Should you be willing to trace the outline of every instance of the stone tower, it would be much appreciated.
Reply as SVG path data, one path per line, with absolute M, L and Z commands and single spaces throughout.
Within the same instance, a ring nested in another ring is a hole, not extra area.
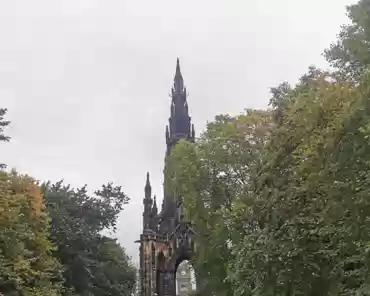
M 190 223 L 184 220 L 182 199 L 168 192 L 164 191 L 163 201 L 162 206 L 159 212 L 156 199 L 152 194 L 149 172 L 147 174 L 144 192 L 143 207 L 143 231 L 140 238 L 137 242 L 140 243 L 140 296 L 176 296 L 176 290 L 175 275 L 178 265 L 185 260 L 192 260 L 195 251 L 194 232 L 191 227 Z M 195 134 L 194 127 L 191 122 L 187 100 L 187 94 L 180 68 L 179 59 L 177 59 L 176 69 L 175 73 L 173 86 L 171 90 L 171 98 L 169 123 L 166 127 L 165 135 L 166 139 L 166 150 L 165 157 L 169 156 L 175 145 L 182 139 L 193 142 L 195 138 Z

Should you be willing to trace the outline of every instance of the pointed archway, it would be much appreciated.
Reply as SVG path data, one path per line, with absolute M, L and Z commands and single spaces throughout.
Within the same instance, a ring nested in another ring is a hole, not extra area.
M 195 271 L 193 267 L 191 262 L 187 260 L 184 260 L 179 264 L 175 273 L 176 295 L 179 296 L 188 296 L 193 295 L 196 291 L 197 287 L 196 286 L 196 278 Z

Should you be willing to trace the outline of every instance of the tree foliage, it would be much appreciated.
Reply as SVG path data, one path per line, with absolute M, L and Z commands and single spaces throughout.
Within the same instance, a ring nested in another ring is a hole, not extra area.
M 54 254 L 62 264 L 64 268 L 65 285 L 67 289 L 76 293 L 81 296 L 88 295 L 102 296 L 107 295 L 128 295 L 133 291 L 135 280 L 135 271 L 124 251 L 115 240 L 105 237 L 100 233 L 104 230 L 115 230 L 118 215 L 128 201 L 128 197 L 123 193 L 120 186 L 115 186 L 111 183 L 102 186 L 101 190 L 96 191 L 94 196 L 88 194 L 86 186 L 78 189 L 74 189 L 60 181 L 54 184 L 49 182 L 42 185 L 45 196 L 47 207 L 51 217 L 51 237 L 57 248 Z
M 6 165 L 0 164 L 1 171 L 0 172 L 0 292 L 8 296 L 16 296 L 20 295 L 35 296 L 55 296 L 60 295 L 62 278 L 61 273 L 61 267 L 57 259 L 52 256 L 53 246 L 49 238 L 50 230 L 49 218 L 45 210 L 44 199 L 40 188 L 35 180 L 29 176 L 20 174 L 13 170 L 9 173 L 5 171 Z M 4 131 L 10 122 L 4 119 L 8 110 L 4 108 L 0 108 L 0 141 L 6 142 L 10 140 L 9 136 L 5 135 Z
M 5 135 L 4 131 L 5 127 L 7 127 L 10 123 L 11 122 L 4 119 L 5 114 L 6 116 L 7 110 L 6 108 L 0 108 L 0 141 L 9 141 L 10 139 L 10 137 L 6 135 Z
M 0 108 L 0 142 L 8 142 L 10 139 L 10 137 L 6 135 L 5 134 L 5 127 L 7 127 L 10 123 L 11 122 L 4 119 L 6 118 L 4 118 L 7 112 L 7 109 L 5 108 Z M 0 163 L 0 170 L 5 169 L 6 167 L 6 165 L 2 163 Z
M 0 287 L 0 291 L 6 295 L 10 295 L 53 296 L 60 295 L 61 270 L 57 260 L 52 257 L 52 244 L 49 239 L 49 220 L 45 210 L 43 196 L 40 189 L 32 178 L 25 175 L 21 175 L 14 171 L 10 173 L 0 172 L 0 179 Z
M 197 243 L 197 262 L 207 285 L 207 290 L 219 295 L 369 295 L 370 249 L 370 202 L 368 198 L 370 187 L 369 167 L 370 161 L 370 74 L 366 73 L 356 86 L 351 82 L 346 82 L 312 67 L 294 88 L 285 83 L 273 90 L 272 111 L 250 111 L 245 115 L 234 118 L 227 116 L 216 117 L 215 122 L 208 124 L 205 132 L 195 144 L 184 142 L 177 146 L 168 160 L 167 177 L 173 191 L 184 198 L 188 217 L 199 235 Z
M 247 185 L 259 161 L 261 151 L 272 124 L 270 112 L 257 110 L 247 110 L 245 114 L 237 117 L 232 117 L 224 115 L 216 117 L 215 121 L 208 124 L 205 132 L 195 145 L 184 141 L 179 143 L 168 160 L 165 173 L 169 186 L 168 190 L 174 191 L 177 196 L 182 196 L 185 201 L 188 219 L 193 222 L 200 240 L 197 245 L 197 264 L 196 269 L 204 290 L 216 292 L 220 295 L 231 295 L 231 290 L 228 282 L 223 280 L 227 277 L 227 265 L 232 256 L 230 249 L 230 244 L 239 239 L 243 231 L 242 225 L 233 225 L 232 217 L 238 204 L 239 199 L 246 194 Z
M 118 215 L 128 201 L 128 197 L 122 192 L 121 188 L 110 183 L 105 185 L 92 196 L 87 193 L 86 186 L 76 190 L 60 182 L 53 184 L 49 182 L 40 186 L 31 178 L 13 171 L 10 173 L 0 172 L 0 293 L 11 296 L 47 296 L 76 295 L 85 296 L 89 295 L 100 296 L 131 295 L 134 289 L 136 272 L 124 250 L 115 240 L 101 234 L 103 230 L 115 230 Z
M 363 82 L 356 88 L 349 83 L 333 82 L 323 73 L 312 80 L 309 88 L 300 84 L 290 92 L 289 98 L 290 103 L 284 111 L 283 123 L 274 130 L 265 148 L 257 181 L 251 191 L 254 200 L 247 221 L 251 219 L 259 226 L 246 234 L 242 242 L 234 249 L 235 259 L 230 265 L 230 277 L 235 286 L 235 295 L 367 295 L 369 288 L 369 260 L 368 253 L 370 204 L 366 196 L 370 188 L 368 175 L 369 155 L 368 129 L 370 117 L 369 90 L 368 76 L 363 78 Z
M 370 295 L 370 87 L 370 0 L 361 0 L 356 4 L 348 6 L 347 11 L 351 23 L 342 27 L 337 39 L 323 54 L 332 67 L 331 72 L 326 72 L 311 66 L 294 87 L 286 82 L 271 90 L 272 96 L 269 110 L 248 110 L 240 116 L 219 115 L 207 125 L 205 131 L 195 143 L 180 141 L 167 160 L 165 175 L 167 190 L 173 192 L 174 198 L 183 198 L 187 217 L 196 231 L 196 257 L 194 263 L 201 285 L 199 295 L 236 296 L 307 296 Z M 134 291 L 135 271 L 123 248 L 113 239 L 103 235 L 102 231 L 115 230 L 118 215 L 129 200 L 119 187 L 109 183 L 93 194 L 89 194 L 86 186 L 75 190 L 62 182 L 54 183 L 48 182 L 39 187 L 33 179 L 15 172 L 8 173 L 3 170 L 0 174 L 0 291 L 6 295 L 57 296 L 65 295 L 94 296 L 129 295 Z M 3 130 L 10 123 L 4 119 L 7 109 L 0 109 L 0 141 L 9 141 Z
M 207 291 L 214 295 L 256 296 L 303 295 L 321 296 L 354 295 L 370 295 L 370 202 L 369 198 L 370 186 L 369 168 L 370 162 L 370 74 L 368 70 L 370 58 L 370 1 L 363 0 L 347 8 L 352 24 L 343 27 L 337 41 L 324 54 L 334 68 L 333 72 L 326 72 L 311 66 L 295 86 L 284 83 L 272 89 L 271 111 L 254 111 L 240 117 L 220 116 L 207 126 L 205 131 L 195 144 L 182 142 L 176 147 L 168 160 L 166 175 L 170 188 L 176 195 L 184 198 L 187 215 L 198 233 L 196 262 L 205 277 Z M 247 122 L 247 129 L 237 123 L 241 118 Z
M 329 49 L 325 50 L 324 54 L 325 58 L 329 61 L 333 68 L 339 72 L 343 78 L 357 81 L 369 66 L 370 62 L 370 0 L 362 0 L 357 3 L 347 7 L 347 14 L 351 22 L 349 25 L 344 25 L 339 33 L 337 41 L 331 45 Z
M 0 177 L 0 292 L 7 296 L 65 296 L 69 295 L 90 296 L 114 296 L 131 295 L 134 290 L 136 272 L 124 250 L 114 239 L 102 235 L 102 231 L 115 231 L 118 214 L 123 210 L 129 199 L 122 191 L 120 186 L 114 186 L 111 182 L 104 186 L 93 195 L 88 194 L 86 186 L 78 189 L 74 189 L 60 182 L 54 184 L 47 182 L 39 186 L 38 182 L 26 175 L 21 175 L 14 170 L 9 173 L 5 171 L 6 164 L 1 166 Z M 4 129 L 10 122 L 3 119 L 7 109 L 0 109 L 0 141 L 9 141 L 10 137 L 4 135 Z

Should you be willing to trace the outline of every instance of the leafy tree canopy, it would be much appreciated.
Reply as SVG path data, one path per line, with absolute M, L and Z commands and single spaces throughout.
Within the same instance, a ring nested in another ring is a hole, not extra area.
M 54 184 L 49 182 L 42 185 L 46 200 L 46 205 L 51 217 L 51 237 L 57 248 L 54 254 L 62 264 L 64 268 L 65 285 L 69 290 L 82 296 L 87 295 L 101 296 L 106 295 L 128 295 L 133 292 L 135 281 L 135 270 L 126 254 L 116 241 L 101 234 L 103 230 L 115 230 L 118 216 L 129 199 L 122 191 L 120 186 L 114 186 L 111 182 L 104 186 L 93 195 L 89 194 L 86 186 L 75 190 L 61 181 Z
M 342 78 L 349 79 L 353 81 L 358 81 L 365 70 L 369 68 L 370 62 L 370 0 L 362 0 L 357 3 L 347 7 L 347 14 L 351 22 L 349 25 L 343 25 L 336 42 L 331 45 L 329 49 L 325 50 L 324 55 L 333 68 L 338 71 Z
M 11 122 L 4 119 L 6 118 L 4 118 L 7 112 L 7 109 L 5 108 L 0 108 L 0 142 L 8 142 L 10 139 L 10 137 L 4 134 L 6 133 L 4 133 L 5 127 L 7 127 L 10 123 Z M 6 165 L 2 163 L 0 163 L 0 170 L 2 170 L 6 168 Z
M 299 84 L 292 90 L 288 92 L 286 98 L 289 102 L 284 110 L 283 123 L 274 130 L 265 148 L 260 168 L 250 192 L 253 202 L 251 206 L 246 205 L 248 217 L 244 222 L 248 225 L 250 220 L 256 225 L 233 250 L 234 259 L 231 263 L 229 276 L 234 285 L 235 295 L 368 295 L 369 287 L 368 234 L 369 201 L 366 197 L 369 187 L 368 171 L 370 146 L 368 140 L 370 114 L 369 93 L 369 77 L 367 73 L 359 85 L 355 87 L 349 83 L 339 82 L 326 74 L 317 72 L 316 76 L 310 82 L 310 86 Z
M 56 259 L 52 257 L 53 246 L 49 239 L 49 220 L 45 210 L 43 196 L 40 189 L 32 178 L 25 175 L 20 175 L 15 170 L 10 173 L 0 172 L 0 179 L 0 288 L 0 292 L 6 295 L 55 296 L 60 295 L 61 267 Z
M 225 281 L 228 261 L 231 260 L 230 244 L 239 240 L 243 230 L 243 225 L 234 224 L 232 218 L 239 206 L 239 201 L 241 197 L 245 196 L 250 178 L 259 162 L 261 151 L 272 124 L 271 113 L 267 111 L 255 110 L 247 110 L 243 115 L 235 117 L 224 115 L 217 116 L 214 122 L 209 123 L 206 130 L 195 144 L 183 141 L 177 145 L 168 160 L 165 173 L 168 190 L 172 190 L 176 195 L 184 198 L 187 216 L 189 220 L 193 222 L 200 241 L 197 242 L 197 251 L 196 269 L 204 290 L 217 292 L 217 295 L 231 295 L 232 291 L 228 282 Z

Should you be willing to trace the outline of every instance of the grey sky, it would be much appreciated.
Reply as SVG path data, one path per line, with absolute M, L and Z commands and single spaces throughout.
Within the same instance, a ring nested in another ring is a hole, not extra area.
M 334 40 L 341 24 L 346 23 L 345 6 L 356 1 L 343 0 L 183 0 L 0 0 L 0 107 L 7 107 L 12 124 L 7 133 L 12 137 L 11 144 L 1 144 L 2 161 L 41 180 L 58 180 L 62 178 L 75 186 L 87 183 L 92 189 L 109 180 L 121 184 L 132 199 L 120 219 L 118 235 L 120 241 L 136 262 L 138 255 L 138 246 L 134 244 L 141 231 L 143 189 L 146 171 L 150 171 L 153 189 L 161 203 L 162 196 L 162 175 L 165 146 L 164 130 L 169 114 L 169 93 L 175 68 L 176 57 L 179 56 L 184 79 L 190 93 L 189 106 L 197 132 L 201 131 L 205 123 L 219 113 L 237 114 L 246 108 L 267 106 L 269 87 L 275 86 L 284 80 L 294 82 L 311 64 L 326 67 L 320 54 Z

